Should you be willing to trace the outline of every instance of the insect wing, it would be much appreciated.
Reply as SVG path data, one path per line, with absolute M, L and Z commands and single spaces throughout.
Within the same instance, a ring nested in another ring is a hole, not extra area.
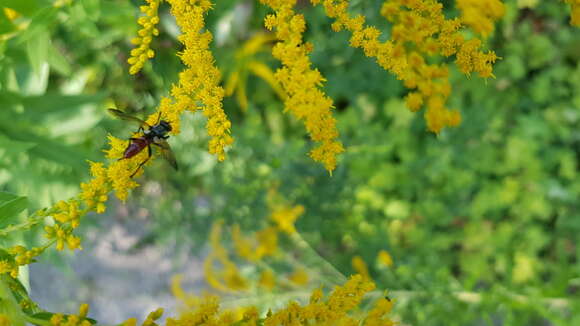
M 171 165 L 176 171 L 178 168 L 177 162 L 174 154 L 169 144 L 166 140 L 163 139 L 159 141 L 154 143 L 152 143 L 159 147 L 163 156 Z
M 130 121 L 137 123 L 141 126 L 150 128 L 149 124 L 148 124 L 144 121 L 136 117 L 129 115 L 122 111 L 117 109 L 109 108 L 108 111 L 113 115 L 118 118 L 125 120 Z

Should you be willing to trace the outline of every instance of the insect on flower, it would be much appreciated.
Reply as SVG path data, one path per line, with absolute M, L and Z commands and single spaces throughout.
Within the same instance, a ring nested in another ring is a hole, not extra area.
M 148 154 L 147 158 L 142 162 L 141 162 L 136 170 L 131 176 L 132 177 L 136 174 L 147 161 L 151 158 L 152 154 L 151 145 L 157 146 L 160 150 L 163 156 L 171 165 L 174 169 L 178 169 L 177 163 L 174 155 L 168 142 L 166 140 L 170 137 L 166 134 L 172 130 L 171 125 L 166 121 L 161 119 L 161 113 L 155 125 L 151 126 L 146 122 L 136 117 L 129 115 L 124 112 L 117 109 L 111 108 L 107 110 L 116 117 L 125 120 L 134 122 L 140 125 L 138 131 L 144 134 L 140 137 L 131 137 L 130 142 L 124 152 L 122 159 L 127 159 L 136 155 L 146 148 L 147 148 Z

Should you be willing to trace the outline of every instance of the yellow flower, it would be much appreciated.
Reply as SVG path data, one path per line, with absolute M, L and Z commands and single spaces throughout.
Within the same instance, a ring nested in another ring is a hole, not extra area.
M 163 312 L 163 308 L 158 308 L 158 309 L 154 311 L 149 313 L 146 319 L 142 324 L 142 326 L 151 326 L 158 325 L 154 322 L 157 320 L 162 316 Z
M 104 212 L 106 208 L 105 203 L 109 197 L 107 195 L 110 190 L 110 186 L 107 179 L 107 170 L 102 163 L 90 162 L 89 160 L 90 168 L 90 172 L 93 177 L 94 178 L 87 183 L 81 183 L 81 192 L 80 197 L 84 202 L 88 209 L 94 210 L 99 214 Z
M 255 233 L 254 238 L 256 240 L 245 238 L 241 233 L 239 225 L 235 224 L 232 229 L 232 238 L 236 252 L 239 256 L 249 261 L 257 261 L 267 256 L 273 255 L 277 249 L 277 243 L 278 237 L 276 228 L 268 227 Z
M 129 70 L 130 74 L 135 74 L 140 71 L 147 60 L 153 58 L 155 53 L 150 47 L 153 36 L 157 36 L 159 32 L 156 26 L 159 22 L 158 9 L 160 0 L 146 0 L 148 5 L 140 7 L 140 11 L 146 14 L 138 19 L 138 24 L 143 27 L 138 32 L 138 36 L 132 39 L 131 42 L 138 47 L 131 50 L 131 57 L 126 61 L 131 65 Z
M 80 238 L 72 234 L 73 229 L 71 227 L 63 226 L 56 224 L 53 226 L 45 226 L 45 235 L 48 239 L 52 239 L 56 240 L 56 247 L 59 251 L 64 249 L 65 243 L 70 250 L 81 249 L 83 248 L 80 246 L 81 242 Z M 45 248 L 38 248 L 43 250 Z
M 275 75 L 285 93 L 285 111 L 289 111 L 299 120 L 303 121 L 307 131 L 313 141 L 320 144 L 308 154 L 312 159 L 323 164 L 330 173 L 336 168 L 336 156 L 344 151 L 342 144 L 336 140 L 339 135 L 336 125 L 336 121 L 332 114 L 332 100 L 323 93 L 321 88 L 325 80 L 317 69 L 312 69 L 308 55 L 314 47 L 309 43 L 304 43 L 301 36 L 307 27 L 303 16 L 295 13 L 292 9 L 297 0 L 259 0 L 269 6 L 275 11 L 275 15 L 268 15 L 265 20 L 265 25 L 268 30 L 276 29 L 276 36 L 279 41 L 272 49 L 273 56 L 281 61 L 283 67 L 278 70 Z
M 385 315 L 390 314 L 394 302 L 386 298 L 381 298 L 375 302 L 373 307 L 368 313 L 367 317 L 364 322 L 363 326 L 391 326 L 396 324 Z
M 86 317 L 88 313 L 89 308 L 88 304 L 83 304 L 79 307 L 79 311 L 78 315 L 71 315 L 65 316 L 59 313 L 52 316 L 50 320 L 50 325 L 55 326 L 91 326 L 92 324 Z
M 352 257 L 351 264 L 353 268 L 357 273 L 361 275 L 364 280 L 371 280 L 367 265 L 363 259 L 359 255 Z
M 260 259 L 264 257 L 271 256 L 277 251 L 278 236 L 276 228 L 272 227 L 268 227 L 264 229 L 256 232 L 256 238 L 258 245 L 255 252 L 258 259 Z
M 421 93 L 417 92 L 412 92 L 407 95 L 406 100 L 406 104 L 409 109 L 413 112 L 417 111 L 422 107 L 423 103 L 423 99 Z
M 294 271 L 288 278 L 291 282 L 297 285 L 305 285 L 309 282 L 309 277 L 305 270 L 302 268 L 296 268 Z
M 472 28 L 476 32 L 486 37 L 494 30 L 494 25 L 495 21 L 502 17 L 505 12 L 505 5 L 499 0 L 457 0 L 456 5 L 461 12 L 461 18 L 464 23 Z
M 378 255 L 377 258 L 377 263 L 378 261 L 379 265 L 383 265 L 389 267 L 391 267 L 393 264 L 393 260 L 390 254 L 385 250 L 381 250 Z
M 258 325 L 271 326 L 316 325 L 360 325 L 375 326 L 384 325 L 389 326 L 395 324 L 386 316 L 391 310 L 393 302 L 387 299 L 380 299 L 375 302 L 373 308 L 364 314 L 352 311 L 361 303 L 363 296 L 374 288 L 373 282 L 365 282 L 359 275 L 353 277 L 342 286 L 337 286 L 326 301 L 321 288 L 315 289 L 312 293 L 309 303 L 303 306 L 295 302 L 289 302 L 285 307 L 274 312 L 269 311 L 265 317 L 259 318 L 258 309 L 254 306 L 235 309 L 226 309 L 220 308 L 219 299 L 213 296 L 196 297 L 196 305 L 187 305 L 188 309 L 182 312 L 178 318 L 167 318 L 167 326 L 212 325 L 237 325 L 254 326 Z
M 406 87 L 418 90 L 408 94 L 406 101 L 407 107 L 414 112 L 420 110 L 426 100 L 436 95 L 443 107 L 429 108 L 425 116 L 429 130 L 436 133 L 445 127 L 458 125 L 461 120 L 459 112 L 449 110 L 444 106 L 451 90 L 446 67 L 426 63 L 425 57 L 439 54 L 446 56 L 457 54 L 456 63 L 464 74 L 476 72 L 483 78 L 493 77 L 492 66 L 497 58 L 493 50 L 485 53 L 480 50 L 482 42 L 477 39 L 466 41 L 461 33 L 462 23 L 461 19 L 446 19 L 442 12 L 443 6 L 435 0 L 385 1 L 380 12 L 388 21 L 392 22 L 391 39 L 384 42 L 379 41 L 381 34 L 379 30 L 371 26 L 365 26 L 365 18 L 361 16 L 352 17 L 348 12 L 349 0 L 310 0 L 315 5 L 322 4 L 328 17 L 335 18 L 332 28 L 336 31 L 345 29 L 351 32 L 350 46 L 362 49 L 367 56 L 376 58 L 377 63 L 386 70 L 391 72 L 401 79 Z M 493 5 L 485 15 L 491 19 L 496 19 L 503 14 L 503 5 L 497 0 L 484 0 Z M 482 32 L 488 31 L 490 26 L 486 26 Z
M 270 218 L 276 223 L 278 230 L 291 234 L 296 232 L 294 224 L 297 219 L 304 213 L 304 206 L 300 205 L 297 205 L 293 207 L 283 205 L 275 208 Z
M 259 285 L 262 287 L 266 289 L 271 290 L 275 287 L 276 283 L 276 279 L 274 273 L 270 270 L 265 270 L 260 274 Z
M 200 109 L 195 103 L 197 101 L 203 104 L 201 108 L 208 121 L 206 127 L 211 139 L 209 143 L 209 152 L 217 156 L 219 161 L 223 161 L 225 157 L 225 148 L 233 143 L 233 139 L 230 135 L 231 124 L 222 108 L 222 102 L 224 95 L 224 91 L 220 84 L 220 72 L 214 64 L 214 59 L 209 49 L 209 44 L 212 39 L 212 34 L 208 31 L 202 31 L 204 26 L 204 15 L 211 7 L 211 2 L 206 0 L 192 2 L 185 0 L 167 0 L 171 5 L 171 13 L 175 16 L 177 24 L 181 29 L 183 34 L 179 36 L 179 41 L 184 44 L 185 48 L 179 55 L 182 61 L 187 67 L 179 76 L 179 84 L 172 87 L 171 94 L 175 101 L 161 101 L 160 110 L 164 116 L 170 116 L 187 109 L 193 111 Z M 176 122 L 173 117 L 169 122 Z
M 564 0 L 571 5 L 571 17 L 570 22 L 572 26 L 576 26 L 580 27 L 580 0 Z
M 369 281 L 365 281 L 361 275 L 354 275 L 341 287 L 336 287 L 328 299 L 328 305 L 331 310 L 347 311 L 350 310 L 359 304 L 365 293 L 374 290 L 375 284 Z

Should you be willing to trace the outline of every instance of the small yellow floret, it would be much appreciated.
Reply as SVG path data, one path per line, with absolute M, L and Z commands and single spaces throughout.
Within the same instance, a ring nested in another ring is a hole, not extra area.
M 148 6 L 141 6 L 141 11 L 146 15 L 138 18 L 138 24 L 143 27 L 138 32 L 138 37 L 132 38 L 131 43 L 138 46 L 130 51 L 131 57 L 126 61 L 131 65 L 129 69 L 130 74 L 136 74 L 142 69 L 146 61 L 154 57 L 154 51 L 150 49 L 150 45 L 153 36 L 157 36 L 159 32 L 155 26 L 159 23 L 158 8 L 161 0 L 146 0 Z

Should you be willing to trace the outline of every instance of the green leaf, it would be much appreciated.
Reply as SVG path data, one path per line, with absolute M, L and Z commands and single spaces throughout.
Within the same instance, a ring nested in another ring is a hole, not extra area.
M 28 201 L 26 197 L 21 197 L 10 194 L 4 192 L 0 192 L 0 227 L 4 227 L 10 224 L 10 223 L 14 223 L 19 213 L 26 209 L 28 205 Z
M 35 143 L 18 141 L 13 140 L 7 137 L 2 133 L 0 131 L 0 150 L 2 150 L 4 155 L 9 156 L 13 155 L 17 155 L 20 153 L 25 152 L 36 145 Z
M 40 74 L 41 66 L 47 62 L 48 50 L 50 43 L 50 36 L 47 32 L 43 32 L 36 35 L 36 36 L 27 41 L 26 47 L 29 60 L 35 74 Z
M 50 27 L 55 26 L 55 21 L 57 17 L 58 8 L 50 6 L 42 9 L 35 14 L 30 23 L 27 29 L 26 29 L 20 34 L 18 38 L 20 42 L 26 42 L 30 40 L 35 38 L 38 34 L 47 33 Z
M 47 60 L 51 67 L 52 67 L 58 72 L 62 74 L 67 76 L 71 74 L 71 67 L 69 63 L 63 54 L 56 47 L 50 41 L 47 50 Z
M 28 297 L 28 293 L 26 289 L 19 279 L 17 278 L 11 278 L 11 277 L 7 279 L 8 284 L 9 282 L 9 287 L 12 293 L 17 300 L 17 301 L 21 301 L 23 299 L 27 299 Z

